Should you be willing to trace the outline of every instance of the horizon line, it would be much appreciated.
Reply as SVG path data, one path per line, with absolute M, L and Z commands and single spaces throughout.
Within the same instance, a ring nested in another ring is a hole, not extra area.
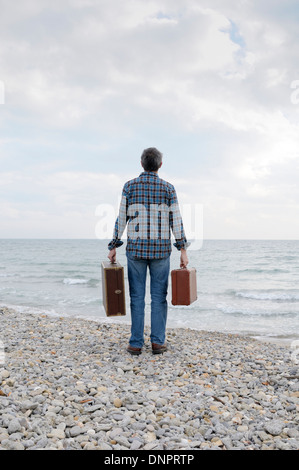
M 2 240 L 63 240 L 74 241 L 78 240 L 93 241 L 110 241 L 111 239 L 85 238 L 51 237 L 53 238 L 40 238 L 28 237 L 24 238 L 20 237 L 10 237 L 0 238 L 0 242 Z M 291 238 L 203 238 L 203 241 L 299 241 L 299 239 Z

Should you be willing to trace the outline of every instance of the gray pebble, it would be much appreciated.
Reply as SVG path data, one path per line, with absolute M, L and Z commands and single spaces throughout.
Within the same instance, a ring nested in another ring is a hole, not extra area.
M 21 431 L 22 427 L 20 423 L 19 419 L 15 418 L 11 420 L 8 426 L 8 433 L 11 434 Z
M 7 346 L 6 363 L 0 370 L 0 449 L 17 450 L 57 449 L 76 450 L 182 450 L 186 449 L 227 450 L 299 450 L 298 414 L 299 398 L 298 368 L 291 365 L 289 348 L 269 343 L 263 343 L 244 336 L 186 329 L 171 329 L 167 330 L 168 352 L 158 357 L 152 355 L 148 329 L 146 332 L 146 342 L 141 355 L 133 358 L 126 351 L 131 326 L 123 324 L 101 324 L 83 319 L 20 314 L 11 309 L 1 308 L 1 326 L 6 333 L 4 339 Z
M 284 426 L 284 423 L 280 421 L 274 420 L 265 424 L 265 430 L 270 434 L 273 436 L 277 436 L 281 434 Z

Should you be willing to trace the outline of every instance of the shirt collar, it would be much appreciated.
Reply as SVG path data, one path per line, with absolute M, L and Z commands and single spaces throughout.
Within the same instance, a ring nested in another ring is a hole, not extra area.
M 158 174 L 152 171 L 144 171 L 138 176 L 143 176 L 150 175 L 156 177 L 158 177 Z

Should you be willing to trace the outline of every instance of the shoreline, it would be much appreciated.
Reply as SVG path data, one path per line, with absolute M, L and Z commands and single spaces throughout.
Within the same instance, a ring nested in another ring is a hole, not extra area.
M 104 316 L 97 318 L 90 316 L 86 316 L 78 314 L 72 315 L 66 312 L 53 311 L 35 307 L 10 305 L 6 304 L 0 304 L 0 309 L 6 309 L 15 311 L 19 314 L 44 315 L 55 318 L 62 317 L 68 319 L 74 318 L 83 320 L 89 322 L 108 324 L 125 325 L 130 326 L 130 316 L 122 317 L 122 320 L 118 320 L 119 317 L 110 317 Z M 299 335 L 267 335 L 251 331 L 229 331 L 231 330 L 223 331 L 222 329 L 216 330 L 205 328 L 199 328 L 188 326 L 179 326 L 171 324 L 171 319 L 168 319 L 168 325 L 167 329 L 184 330 L 204 331 L 211 334 L 217 333 L 230 334 L 238 336 L 242 336 L 263 342 L 276 344 L 281 346 L 290 348 L 293 341 L 299 340 Z M 145 328 L 150 326 L 145 323 Z
M 256 339 L 240 334 L 201 331 L 187 328 L 167 328 L 168 352 L 155 357 L 151 352 L 148 327 L 146 327 L 146 342 L 141 356 L 133 357 L 126 352 L 130 329 L 129 324 L 104 322 L 75 317 L 42 315 L 16 312 L 12 309 L 0 306 L 1 339 L 3 346 L 3 361 L 0 365 L 0 450 L 72 449 L 77 450 L 190 450 L 277 450 L 299 450 L 298 416 L 299 402 L 298 365 L 293 362 L 289 345 Z

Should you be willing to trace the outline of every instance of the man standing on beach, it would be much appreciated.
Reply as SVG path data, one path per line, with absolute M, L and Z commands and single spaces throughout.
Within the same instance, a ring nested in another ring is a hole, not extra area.
M 151 283 L 150 287 L 151 299 L 151 334 L 152 352 L 157 355 L 168 350 L 165 341 L 167 314 L 167 295 L 170 266 L 171 242 L 171 229 L 174 235 L 175 241 L 174 246 L 181 252 L 180 261 L 180 268 L 187 267 L 188 261 L 186 250 L 189 244 L 186 239 L 178 205 L 177 195 L 173 185 L 161 179 L 157 174 L 162 164 L 162 154 L 155 148 L 148 148 L 143 151 L 141 158 L 141 164 L 144 170 L 138 177 L 127 182 L 123 188 L 120 206 L 119 215 L 115 223 L 113 238 L 108 245 L 110 262 L 116 262 L 116 249 L 123 244 L 121 238 L 127 224 L 127 242 L 126 251 L 128 266 L 128 276 L 131 312 L 131 335 L 127 351 L 134 355 L 140 355 L 144 342 L 144 316 L 147 266 L 149 268 Z

